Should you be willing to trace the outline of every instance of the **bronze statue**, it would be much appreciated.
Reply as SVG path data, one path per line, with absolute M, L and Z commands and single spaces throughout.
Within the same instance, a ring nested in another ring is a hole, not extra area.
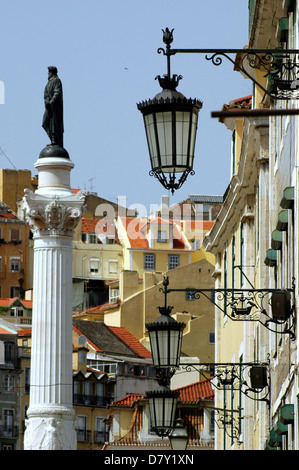
M 63 135 L 64 131 L 63 118 L 63 96 L 62 83 L 57 74 L 57 68 L 53 66 L 48 66 L 48 82 L 45 88 L 44 93 L 45 112 L 44 113 L 42 126 L 49 137 L 52 145 L 57 145 L 63 148 Z

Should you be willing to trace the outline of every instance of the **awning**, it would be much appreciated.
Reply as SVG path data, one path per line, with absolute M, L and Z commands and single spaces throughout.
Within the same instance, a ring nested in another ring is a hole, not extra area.
M 282 423 L 286 425 L 291 424 L 294 420 L 294 405 L 292 404 L 286 404 L 282 406 L 280 410 L 280 420 Z
M 276 228 L 279 231 L 286 231 L 288 227 L 288 220 L 289 214 L 288 209 L 284 209 L 279 212 L 278 217 Z
M 272 249 L 276 250 L 280 250 L 282 246 L 282 241 L 283 233 L 277 229 L 272 232 L 271 243 L 271 245 Z
M 290 209 L 293 207 L 294 203 L 294 187 L 288 187 L 284 190 L 283 195 L 280 204 L 280 206 L 284 209 Z
M 270 267 L 274 267 L 276 265 L 277 259 L 277 251 L 273 249 L 269 249 L 268 251 L 267 249 L 266 257 L 264 261 L 265 264 Z

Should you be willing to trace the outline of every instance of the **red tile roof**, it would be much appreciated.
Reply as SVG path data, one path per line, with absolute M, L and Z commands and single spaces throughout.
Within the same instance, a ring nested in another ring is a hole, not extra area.
M 158 224 L 162 225 L 168 224 L 173 226 L 173 249 L 190 249 L 188 242 L 184 234 L 180 229 L 180 224 L 177 224 L 171 220 L 166 220 L 159 217 L 158 218 L 145 221 L 141 219 L 130 217 L 120 218 L 127 233 L 128 238 L 130 242 L 131 248 L 138 249 L 149 249 L 149 243 L 146 235 L 149 224 Z
M 99 221 L 99 219 L 87 218 L 82 217 L 81 222 L 82 220 L 82 232 L 85 233 L 94 233 L 96 232 L 95 227 L 96 229 L 96 225 Z
M 13 332 L 6 329 L 0 326 L 0 334 L 15 334 L 17 333 L 13 333 Z
M 214 398 L 214 392 L 212 388 L 211 384 L 209 380 L 205 380 L 203 381 L 197 382 L 178 389 L 176 390 L 180 392 L 180 397 L 182 402 L 195 403 L 201 400 L 210 400 Z
M 5 307 L 9 307 L 13 305 L 17 300 L 20 301 L 25 308 L 32 308 L 32 302 L 31 300 L 27 300 L 21 299 L 17 297 L 13 297 L 15 298 L 0 298 L 0 306 Z
M 214 392 L 212 388 L 209 380 L 206 380 L 198 382 L 176 389 L 176 390 L 180 392 L 180 398 L 183 403 L 196 403 L 202 400 L 212 400 L 214 397 Z M 116 401 L 112 403 L 113 406 L 124 407 L 133 407 L 137 401 L 147 398 L 145 394 L 138 394 L 130 393 L 123 398 Z
M 149 244 L 145 234 L 141 230 L 144 226 L 144 220 L 133 217 L 126 217 L 124 218 L 120 218 L 126 231 L 132 248 L 140 248 L 145 249 L 149 248 Z
M 120 339 L 132 349 L 135 353 L 144 358 L 147 357 L 149 358 L 152 357 L 150 351 L 143 346 L 128 330 L 122 327 L 116 327 L 108 326 L 111 331 Z
M 142 399 L 146 399 L 146 395 L 140 394 L 135 394 L 131 393 L 133 394 L 127 394 L 124 398 L 117 400 L 112 403 L 113 406 L 122 407 L 133 407 L 135 403 L 136 402 Z
M 11 212 L 0 212 L 0 219 L 17 219 L 17 217 Z
M 20 336 L 31 335 L 32 329 L 30 328 L 26 329 L 23 329 L 19 331 L 18 330 L 18 335 Z

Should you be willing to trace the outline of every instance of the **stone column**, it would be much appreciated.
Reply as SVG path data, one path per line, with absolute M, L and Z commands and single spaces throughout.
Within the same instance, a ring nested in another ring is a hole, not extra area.
M 36 191 L 25 190 L 23 205 L 25 216 L 32 229 L 34 241 L 33 311 L 32 320 L 30 402 L 27 416 L 24 443 L 25 450 L 76 450 L 76 432 L 74 426 L 74 410 L 72 404 L 72 255 L 73 231 L 80 219 L 85 196 L 83 192 L 74 194 L 70 187 L 70 172 L 74 165 L 66 152 L 61 154 L 61 148 L 49 145 L 41 154 L 35 165 L 39 173 L 39 185 Z

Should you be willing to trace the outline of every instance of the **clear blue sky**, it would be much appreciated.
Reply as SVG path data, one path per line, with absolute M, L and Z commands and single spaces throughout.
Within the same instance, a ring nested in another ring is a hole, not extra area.
M 102 197 L 115 202 L 119 196 L 126 197 L 127 206 L 138 204 L 148 208 L 151 204 L 160 204 L 161 196 L 168 193 L 155 179 L 149 176 L 150 166 L 141 113 L 137 110 L 136 103 L 153 96 L 161 90 L 155 76 L 166 74 L 166 58 L 156 52 L 163 45 L 161 28 L 175 28 L 173 48 L 242 48 L 248 43 L 248 0 L 149 0 L 85 0 L 12 0 L 2 3 L 0 21 L 1 49 L 0 80 L 5 84 L 5 104 L 0 105 L 0 146 L 7 156 L 0 156 L 0 168 L 12 168 L 11 162 L 17 169 L 30 169 L 35 175 L 34 165 L 40 152 L 50 141 L 41 126 L 44 108 L 43 93 L 46 82 L 48 65 L 57 65 L 64 91 L 64 145 L 75 165 L 71 175 L 72 187 L 95 191 Z M 252 92 L 251 83 L 233 70 L 231 63 L 225 61 L 221 67 L 215 67 L 201 55 L 177 55 L 172 58 L 172 73 L 184 75 L 178 89 L 187 97 L 197 98 L 203 100 L 203 108 L 200 112 L 194 168 L 196 172 L 170 200 L 171 204 L 183 200 L 190 194 L 222 195 L 229 183 L 230 163 L 230 133 L 223 124 L 210 117 L 211 111 L 220 110 L 223 104 Z

